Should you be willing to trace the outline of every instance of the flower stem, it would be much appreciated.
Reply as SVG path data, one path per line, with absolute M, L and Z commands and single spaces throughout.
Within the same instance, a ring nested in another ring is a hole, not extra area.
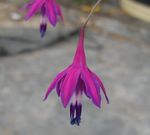
M 83 25 L 83 28 L 85 28 L 91 16 L 94 12 L 94 11 L 98 5 L 102 0 L 97 0 L 97 1 L 91 10 L 88 16 L 87 17 L 87 18 Z

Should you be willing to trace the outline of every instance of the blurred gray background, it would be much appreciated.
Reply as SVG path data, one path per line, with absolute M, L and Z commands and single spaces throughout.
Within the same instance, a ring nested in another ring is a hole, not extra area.
M 82 122 L 80 127 L 69 125 L 69 108 L 64 109 L 54 90 L 47 101 L 43 102 L 42 100 L 46 90 L 55 75 L 69 65 L 72 61 L 78 38 L 79 27 L 84 21 L 91 8 L 93 1 L 77 0 L 79 1 L 59 0 L 60 4 L 61 3 L 65 21 L 64 24 L 59 23 L 56 28 L 49 27 L 45 38 L 41 39 L 38 30 L 40 19 L 40 15 L 35 16 L 29 21 L 25 22 L 22 16 L 18 10 L 22 7 L 24 2 L 13 0 L 1 0 L 0 3 L 0 135 L 75 135 L 79 134 L 90 135 L 150 135 L 150 85 L 150 23 L 133 17 L 121 8 L 119 0 L 104 0 L 103 2 L 91 19 L 85 37 L 85 42 L 88 66 L 101 77 L 105 85 L 111 103 L 107 106 L 105 99 L 103 98 L 101 109 L 97 109 L 88 99 L 84 97 L 83 102 Z M 144 7 L 149 8 L 149 4 L 140 4 Z

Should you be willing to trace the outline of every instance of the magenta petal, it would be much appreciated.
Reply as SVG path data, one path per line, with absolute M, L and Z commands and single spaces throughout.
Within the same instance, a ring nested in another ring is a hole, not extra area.
M 55 9 L 56 14 L 60 16 L 61 20 L 62 21 L 63 21 L 63 17 L 62 13 L 61 8 L 58 4 L 56 4 Z
M 31 6 L 30 4 L 30 9 L 28 13 L 25 17 L 26 21 L 27 20 L 33 16 L 39 9 L 41 7 L 45 0 L 41 1 L 42 0 L 36 0 Z
M 46 6 L 46 10 L 47 16 L 51 24 L 54 26 L 56 25 L 56 20 L 57 22 L 56 17 L 55 11 L 54 7 L 55 9 L 54 5 L 55 6 L 53 2 L 53 0 L 51 0 L 45 3 L 47 4 L 44 6 Z
M 60 96 L 60 91 L 62 90 L 62 86 L 65 76 L 60 80 L 59 80 L 56 87 L 57 95 Z
M 31 0 L 23 6 L 19 11 L 22 12 L 26 9 L 28 9 L 33 5 L 34 1 L 35 0 Z
M 85 78 L 86 84 L 88 85 L 89 89 L 86 89 L 89 91 L 90 95 L 90 97 L 91 97 L 93 102 L 96 106 L 100 107 L 101 104 L 101 100 L 100 95 L 97 90 L 91 77 L 90 72 L 86 69 L 84 70 L 83 71 L 84 74 L 83 74 Z
M 69 68 L 66 69 L 57 75 L 53 81 L 52 82 L 47 91 L 45 95 L 44 100 L 46 100 L 51 91 L 55 88 L 59 80 L 65 76 L 68 69 Z
M 101 88 L 99 84 L 98 81 L 93 79 L 93 81 L 98 92 L 100 93 L 101 91 L 100 92 Z
M 59 80 L 56 86 L 57 95 L 60 96 L 60 92 L 61 90 L 60 86 L 61 84 L 61 80 Z
M 80 74 L 80 70 L 76 70 L 72 69 L 67 75 L 64 80 L 61 93 L 60 92 L 62 102 L 65 108 L 66 108 L 67 105 L 70 100 L 70 98 L 71 98 L 74 91 L 76 87 Z
M 96 80 L 98 82 L 105 96 L 107 102 L 109 105 L 109 100 L 104 86 L 101 79 L 93 72 L 89 69 L 89 70 L 92 75 L 95 81 Z
M 87 86 L 85 79 L 83 75 L 81 75 L 81 79 L 82 79 L 84 83 L 83 88 L 84 94 L 89 98 L 91 98 L 91 96 L 89 92 L 89 88 L 90 89 L 88 84 Z

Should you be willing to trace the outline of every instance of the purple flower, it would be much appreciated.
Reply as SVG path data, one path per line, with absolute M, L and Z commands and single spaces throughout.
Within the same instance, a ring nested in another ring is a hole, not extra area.
M 57 2 L 55 1 L 57 0 L 30 0 L 24 7 L 24 8 L 28 9 L 28 13 L 26 14 L 25 19 L 27 20 L 29 19 L 39 11 L 40 11 L 42 16 L 41 20 L 40 29 L 41 37 L 44 37 L 47 27 L 47 21 L 48 21 L 54 26 L 56 26 L 56 24 L 59 18 L 61 18 L 63 20 L 61 9 Z
M 84 49 L 84 33 L 85 29 L 83 26 L 80 31 L 80 36 L 77 49 L 74 58 L 73 63 L 63 71 L 57 75 L 49 87 L 46 93 L 44 100 L 46 100 L 51 91 L 55 88 L 59 97 L 61 98 L 62 103 L 65 108 L 66 108 L 69 102 L 70 106 L 70 117 L 71 121 L 70 121 L 72 125 L 75 124 L 79 125 L 81 120 L 82 102 L 82 95 L 85 94 L 97 107 L 101 107 L 101 91 L 103 92 L 107 101 L 108 104 L 109 102 L 109 101 L 103 84 L 100 78 L 94 73 L 89 69 L 86 63 L 86 59 Z

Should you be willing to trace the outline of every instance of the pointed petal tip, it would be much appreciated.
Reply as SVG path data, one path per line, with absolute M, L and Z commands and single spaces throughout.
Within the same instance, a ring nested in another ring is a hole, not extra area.
M 98 98 L 93 98 L 92 101 L 98 108 L 101 108 L 101 96 L 99 94 Z
M 56 27 L 57 22 L 52 22 L 51 20 L 51 25 L 54 27 Z
M 62 94 L 61 92 L 60 94 L 61 102 L 64 108 L 66 108 L 68 104 L 69 103 L 65 100 L 63 95 Z
M 32 16 L 31 14 L 30 16 L 28 12 L 26 15 L 25 13 L 24 20 L 28 21 Z
M 99 101 L 98 103 L 93 101 L 93 103 L 97 106 L 95 107 L 101 108 L 101 103 Z
M 47 98 L 44 97 L 43 100 L 43 102 L 46 101 Z
M 48 89 L 46 92 L 46 93 L 43 100 L 44 102 L 48 97 L 49 95 L 52 90 L 53 89 Z
M 65 109 L 67 107 L 67 103 L 66 103 L 62 101 L 62 104 Z
M 66 100 L 68 98 L 65 98 L 62 94 L 61 92 L 60 94 L 61 102 L 64 108 L 66 108 L 69 102 L 70 101 Z
M 110 102 L 108 98 L 106 98 L 107 104 L 111 103 Z
M 43 99 L 43 101 L 47 100 L 48 95 L 46 94 Z
M 96 107 L 100 108 L 98 109 L 101 109 L 101 105 L 100 105 Z
M 109 104 L 109 99 L 104 89 L 102 89 L 104 93 L 104 94 L 107 104 Z
M 91 73 L 95 79 L 96 80 L 98 81 L 101 88 L 104 94 L 107 104 L 109 104 L 109 99 L 106 92 L 105 88 L 101 79 L 93 72 L 89 69 L 88 69 Z
M 55 27 L 57 23 L 57 19 L 55 18 L 50 17 L 48 16 L 49 23 L 54 27 Z
M 68 105 L 64 105 L 64 108 L 68 107 L 66 106 Z
M 105 91 L 106 90 L 103 90 L 104 94 L 107 104 L 111 103 L 109 101 L 109 99 Z

